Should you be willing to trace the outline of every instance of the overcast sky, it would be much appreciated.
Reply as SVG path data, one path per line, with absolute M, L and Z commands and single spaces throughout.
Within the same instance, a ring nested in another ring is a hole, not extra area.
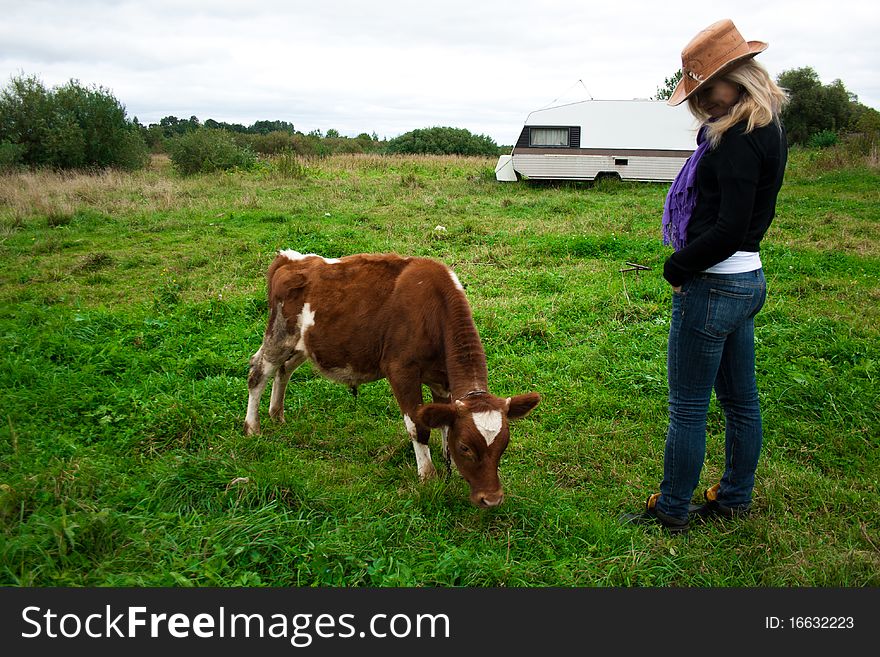
M 646 98 L 680 67 L 680 50 L 698 30 L 721 18 L 731 17 L 745 38 L 770 42 L 770 48 L 758 56 L 774 77 L 784 70 L 811 65 L 825 84 L 838 79 L 865 104 L 880 109 L 880 11 L 870 0 L 741 0 L 737 3 L 683 0 L 448 0 L 434 3 L 398 0 L 258 0 L 254 2 L 223 0 L 76 0 L 0 0 L 0 77 L 3 85 L 18 74 L 36 75 L 49 88 L 77 78 L 82 84 L 106 87 L 145 125 L 170 115 L 248 124 L 261 119 L 289 121 L 302 131 L 335 129 L 349 137 L 364 132 L 390 138 L 418 127 L 452 126 L 491 136 L 498 144 L 513 144 L 529 112 L 561 100 Z

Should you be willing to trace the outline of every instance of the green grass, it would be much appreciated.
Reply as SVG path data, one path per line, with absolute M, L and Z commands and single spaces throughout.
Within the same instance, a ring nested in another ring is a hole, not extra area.
M 495 183 L 490 159 L 342 156 L 307 162 L 293 179 L 269 162 L 254 172 L 177 178 L 162 161 L 140 174 L 7 174 L 0 183 L 0 586 L 880 586 L 880 209 L 880 174 L 870 167 L 821 168 L 810 151 L 794 151 L 763 256 L 769 284 L 769 299 L 757 322 L 758 375 L 765 422 L 765 448 L 759 468 L 753 517 L 696 526 L 686 538 L 616 523 L 620 512 L 636 510 L 659 483 L 666 424 L 665 352 L 671 295 L 659 272 L 668 250 L 658 241 L 664 184 L 539 185 Z M 259 346 L 266 317 L 264 271 L 281 247 L 333 256 L 367 251 L 438 257 L 453 266 L 465 286 L 488 357 L 492 391 L 505 395 L 537 390 L 544 400 L 530 416 L 516 423 L 500 470 L 508 498 L 498 510 L 481 511 L 468 504 L 466 483 L 456 474 L 420 485 L 400 414 L 385 381 L 362 386 L 358 399 L 303 366 L 290 381 L 285 426 L 269 421 L 264 394 L 262 436 L 243 436 L 248 358 Z M 717 482 L 723 458 L 723 418 L 713 401 L 702 487 Z M 648 265 L 650 272 L 620 274 L 626 260 Z

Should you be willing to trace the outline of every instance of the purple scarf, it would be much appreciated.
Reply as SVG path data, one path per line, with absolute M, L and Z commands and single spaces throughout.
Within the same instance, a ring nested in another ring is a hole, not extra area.
M 695 176 L 699 161 L 707 149 L 709 144 L 706 138 L 706 126 L 702 126 L 699 131 L 697 137 L 697 148 L 687 160 L 670 187 L 664 206 L 662 221 L 663 245 L 671 244 L 677 252 L 684 247 L 687 239 L 687 227 L 696 203 Z

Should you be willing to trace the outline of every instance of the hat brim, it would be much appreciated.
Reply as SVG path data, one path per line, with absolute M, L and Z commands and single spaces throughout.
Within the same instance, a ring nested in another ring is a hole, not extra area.
M 749 52 L 732 59 L 720 67 L 714 72 L 703 80 L 697 82 L 683 75 L 667 101 L 667 105 L 676 106 L 682 103 L 708 83 L 727 73 L 741 64 L 767 49 L 769 45 L 768 43 L 759 41 L 748 41 Z M 694 83 L 694 87 L 689 87 L 689 83 Z

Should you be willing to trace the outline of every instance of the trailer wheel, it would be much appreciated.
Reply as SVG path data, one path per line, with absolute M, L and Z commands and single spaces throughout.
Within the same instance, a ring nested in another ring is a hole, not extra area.
M 619 173 L 614 171 L 605 171 L 597 173 L 594 179 L 594 183 L 599 183 L 603 181 L 621 181 L 622 179 Z

